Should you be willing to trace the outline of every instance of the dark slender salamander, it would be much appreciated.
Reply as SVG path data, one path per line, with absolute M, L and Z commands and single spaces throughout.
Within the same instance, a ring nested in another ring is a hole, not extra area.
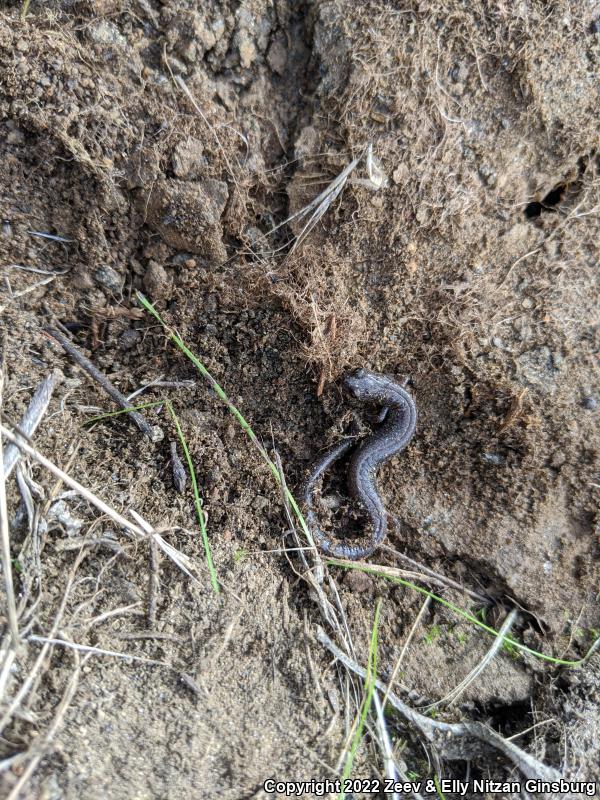
M 417 412 L 414 400 L 404 387 L 387 377 L 359 368 L 345 379 L 345 386 L 357 399 L 382 405 L 381 425 L 357 447 L 350 460 L 348 470 L 348 485 L 350 493 L 364 506 L 373 524 L 372 540 L 364 546 L 335 543 L 318 528 L 312 500 L 314 485 L 328 467 L 343 455 L 353 444 L 352 440 L 344 440 L 333 446 L 312 468 L 306 482 L 303 497 L 306 508 L 306 520 L 316 542 L 327 555 L 355 560 L 371 555 L 384 540 L 387 530 L 386 512 L 375 485 L 375 471 L 380 464 L 407 446 L 415 432 Z

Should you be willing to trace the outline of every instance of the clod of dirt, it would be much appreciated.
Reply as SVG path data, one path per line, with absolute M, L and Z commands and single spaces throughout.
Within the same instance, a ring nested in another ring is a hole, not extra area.
M 256 13 L 257 9 L 253 7 L 255 3 L 251 0 L 247 0 L 236 10 L 236 33 L 234 39 L 234 43 L 239 55 L 239 61 L 242 68 L 246 69 L 252 65 L 257 58 L 258 54 L 264 52 L 268 44 L 271 25 L 269 18 L 265 15 Z
M 284 36 L 280 35 L 275 37 L 269 49 L 267 56 L 267 61 L 271 69 L 280 76 L 284 75 L 287 61 L 287 49 Z
M 166 271 L 163 266 L 154 261 L 150 261 L 146 270 L 143 281 L 144 289 L 153 300 L 159 300 L 166 299 L 170 292 L 170 282 Z
M 203 154 L 203 145 L 199 140 L 193 137 L 188 137 L 187 139 L 177 144 L 174 150 L 172 161 L 173 171 L 176 176 L 184 180 L 196 180 L 201 178 L 206 168 L 206 159 Z
M 113 268 L 107 265 L 103 265 L 94 272 L 94 277 L 97 282 L 98 283 L 107 289 L 112 292 L 119 292 L 122 285 L 122 278 Z
M 166 242 L 177 249 L 203 255 L 208 259 L 218 263 L 226 261 L 227 254 L 223 241 L 223 231 L 221 223 L 221 217 L 228 199 L 228 189 L 224 182 L 212 179 L 207 179 L 193 184 L 173 179 L 158 181 L 152 189 L 148 205 L 148 221 L 161 235 Z
M 120 47 L 124 47 L 128 44 L 124 36 L 120 33 L 116 25 L 108 20 L 102 20 L 90 28 L 90 37 L 95 43 L 103 45 L 115 45 Z
M 373 581 L 371 577 L 364 572 L 351 570 L 346 575 L 344 579 L 344 585 L 354 592 L 359 593 L 365 593 L 373 589 Z

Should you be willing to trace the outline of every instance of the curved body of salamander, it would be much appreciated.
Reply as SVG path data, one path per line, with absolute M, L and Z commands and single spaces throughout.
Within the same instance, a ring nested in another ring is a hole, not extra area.
M 369 436 L 360 443 L 351 457 L 348 469 L 348 483 L 350 494 L 363 505 L 372 522 L 373 529 L 370 541 L 365 545 L 348 545 L 334 542 L 317 527 L 312 498 L 314 485 L 328 467 L 344 454 L 353 445 L 351 440 L 342 441 L 330 449 L 313 467 L 305 485 L 304 498 L 307 522 L 315 540 L 325 553 L 332 556 L 354 560 L 371 555 L 385 538 L 387 531 L 387 518 L 385 509 L 376 489 L 375 474 L 377 467 L 396 453 L 405 448 L 410 441 L 416 429 L 417 412 L 414 400 L 402 385 L 385 376 L 359 368 L 345 379 L 345 386 L 356 398 L 382 407 L 382 424 Z

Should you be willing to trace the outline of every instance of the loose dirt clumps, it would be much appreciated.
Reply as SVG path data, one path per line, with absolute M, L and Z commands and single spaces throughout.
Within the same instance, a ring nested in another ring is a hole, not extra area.
M 600 631 L 598 603 L 598 259 L 600 184 L 597 77 L 600 55 L 598 15 L 576 3 L 407 2 L 216 0 L 201 4 L 181 1 L 55 2 L 4 7 L 0 15 L 0 253 L 2 269 L 3 425 L 18 423 L 40 381 L 54 368 L 63 374 L 33 444 L 120 515 L 135 511 L 165 540 L 164 548 L 120 526 L 30 458 L 7 482 L 10 545 L 21 643 L 2 642 L 0 677 L 5 794 L 17 797 L 260 797 L 265 779 L 335 778 L 341 774 L 364 689 L 316 638 L 319 624 L 358 665 L 367 665 L 376 601 L 382 600 L 376 672 L 404 700 L 440 722 L 484 722 L 506 737 L 521 733 L 519 747 L 572 778 L 597 780 L 597 738 L 581 730 L 581 718 L 598 719 L 597 655 L 577 671 L 562 668 L 506 643 L 456 699 L 451 692 L 486 656 L 495 639 L 462 616 L 400 584 L 315 563 L 302 538 L 293 544 L 280 487 L 226 406 L 135 299 L 142 290 L 226 390 L 268 451 L 277 450 L 287 484 L 296 497 L 307 467 L 333 441 L 369 430 L 375 418 L 342 394 L 339 380 L 350 367 L 363 366 L 408 380 L 419 410 L 418 432 L 407 451 L 378 471 L 378 485 L 391 519 L 388 545 L 372 561 L 454 603 L 496 631 L 516 607 L 510 635 L 531 650 L 572 662 L 584 656 Z M 46 325 L 58 326 L 123 393 L 133 397 L 164 438 L 151 443 L 123 415 L 88 421 L 113 408 L 97 386 L 42 332 Z M 397 766 L 406 775 L 464 777 L 464 762 L 444 759 L 443 742 L 425 756 L 415 727 L 391 715 L 386 723 Z M 220 592 L 213 592 L 191 491 L 180 494 L 172 486 L 171 443 L 176 437 L 165 400 L 172 402 L 195 466 Z M 365 526 L 358 509 L 349 509 L 342 468 L 326 478 L 321 511 L 340 534 Z M 385 741 L 373 712 L 351 773 L 362 778 L 384 775 Z M 469 768 L 498 780 L 514 776 L 507 756 L 483 749 Z

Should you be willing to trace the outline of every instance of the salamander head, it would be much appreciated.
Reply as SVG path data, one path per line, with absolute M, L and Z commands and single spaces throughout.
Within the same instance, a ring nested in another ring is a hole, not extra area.
M 383 376 L 369 371 L 363 368 L 359 368 L 351 373 L 346 377 L 344 382 L 347 389 L 358 399 L 368 400 L 378 396 L 389 380 Z

